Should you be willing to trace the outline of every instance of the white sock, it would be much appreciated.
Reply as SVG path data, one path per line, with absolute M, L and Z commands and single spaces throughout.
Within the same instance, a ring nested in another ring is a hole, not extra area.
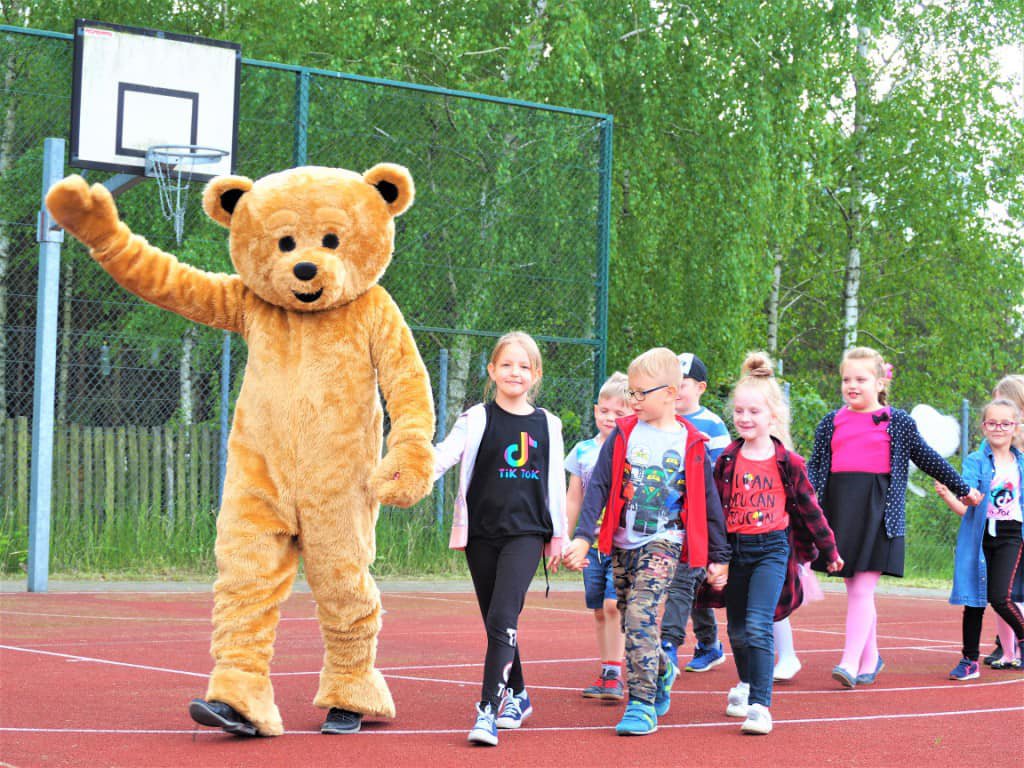
M 773 624 L 773 633 L 775 649 L 780 662 L 786 658 L 796 658 L 793 636 L 790 620 L 787 618 Z

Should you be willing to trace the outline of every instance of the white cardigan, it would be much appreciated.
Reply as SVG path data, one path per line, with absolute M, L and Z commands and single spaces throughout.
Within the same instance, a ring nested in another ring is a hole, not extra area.
M 444 440 L 435 447 L 435 480 L 461 460 L 458 493 L 456 497 L 449 546 L 453 549 L 464 549 L 468 539 L 468 508 L 466 499 L 479 447 L 486 425 L 486 411 L 483 404 L 476 404 L 461 414 Z M 566 533 L 566 497 L 564 461 L 564 445 L 560 418 L 541 408 L 547 420 L 549 444 L 548 463 L 548 507 L 553 527 L 553 538 L 546 544 L 545 555 L 561 554 Z

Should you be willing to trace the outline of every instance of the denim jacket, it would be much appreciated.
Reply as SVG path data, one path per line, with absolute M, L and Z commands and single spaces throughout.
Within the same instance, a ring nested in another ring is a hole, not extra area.
M 995 473 L 994 460 L 991 448 L 987 441 L 983 441 L 981 447 L 965 459 L 963 475 L 968 484 L 986 494 L 986 498 L 980 505 L 968 507 L 960 523 L 955 552 L 953 587 L 949 600 L 950 604 L 984 608 L 987 603 L 987 569 L 982 548 L 982 544 L 987 518 L 988 493 Z M 1011 595 L 1015 603 L 1024 600 L 1024 569 L 1018 567 Z M 1024 482 L 1024 454 L 1016 448 L 1010 448 L 1017 461 L 1019 483 Z

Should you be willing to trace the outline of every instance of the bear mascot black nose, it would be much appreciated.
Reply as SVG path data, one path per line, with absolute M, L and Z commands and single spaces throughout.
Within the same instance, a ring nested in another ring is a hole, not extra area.
M 293 272 L 298 279 L 305 281 L 313 279 L 317 273 L 317 267 L 314 263 L 308 262 L 299 262 L 293 267 Z

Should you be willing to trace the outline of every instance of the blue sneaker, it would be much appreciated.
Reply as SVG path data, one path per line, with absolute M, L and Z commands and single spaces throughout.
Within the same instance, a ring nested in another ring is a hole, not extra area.
M 949 673 L 949 679 L 953 680 L 962 681 L 980 678 L 979 664 L 975 661 L 972 661 L 966 658 L 962 658 L 956 667 Z
M 668 713 L 671 705 L 671 701 L 670 694 L 672 686 L 678 674 L 678 670 L 676 666 L 670 663 L 663 674 L 659 676 L 654 704 L 655 713 L 659 716 L 663 716 Z
M 725 661 L 725 657 L 723 648 L 720 642 L 716 642 L 714 646 L 706 647 L 699 643 L 696 646 L 693 658 L 686 666 L 686 671 L 691 672 L 706 672 Z
M 495 721 L 497 728 L 502 729 L 518 729 L 522 724 L 532 713 L 532 706 L 526 690 L 514 695 L 511 690 L 506 689 L 499 709 L 499 713 Z
M 857 675 L 856 680 L 856 685 L 870 685 L 875 683 L 878 674 L 884 669 L 885 665 L 881 656 L 879 654 L 877 661 L 875 670 L 871 673 L 866 673 Z
M 475 723 L 468 735 L 468 741 L 472 743 L 493 746 L 498 745 L 498 738 L 495 717 L 490 704 L 488 704 L 481 708 L 480 704 L 476 703 L 476 718 Z
M 678 653 L 676 645 L 669 641 L 665 640 L 661 642 L 662 649 L 669 658 L 674 666 L 679 667 L 678 658 Z
M 622 717 L 615 729 L 618 735 L 625 736 L 646 735 L 657 731 L 657 716 L 654 706 L 635 700 L 630 700 Z

